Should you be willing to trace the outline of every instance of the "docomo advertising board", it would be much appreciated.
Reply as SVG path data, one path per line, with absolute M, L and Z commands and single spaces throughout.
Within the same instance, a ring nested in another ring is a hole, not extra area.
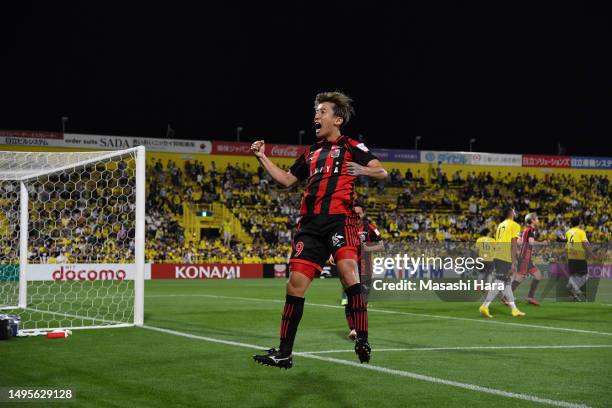
M 76 281 L 133 280 L 136 272 L 136 264 L 29 264 L 27 267 L 26 280 L 31 281 Z M 151 278 L 151 264 L 144 264 L 144 279 L 147 280 Z
M 189 280 L 212 279 L 267 278 L 285 278 L 289 267 L 285 264 L 223 264 L 219 263 L 201 264 L 153 264 L 145 263 L 144 268 L 144 279 L 180 279 Z M 29 264 L 27 268 L 27 281 L 52 281 L 61 282 L 84 281 L 113 281 L 134 280 L 136 265 L 132 264 Z M 13 280 L 17 279 L 19 275 L 18 265 L 14 265 L 14 270 L 0 274 L 0 281 L 2 276 L 9 277 Z

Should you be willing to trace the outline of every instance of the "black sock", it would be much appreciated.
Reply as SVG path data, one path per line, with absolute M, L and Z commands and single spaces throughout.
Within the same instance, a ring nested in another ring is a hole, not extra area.
M 536 279 L 532 279 L 532 280 L 528 295 L 528 298 L 534 298 L 534 296 L 540 281 Z
M 347 288 L 346 291 L 348 298 L 348 303 L 351 308 L 352 321 L 359 339 L 368 340 L 368 326 L 367 303 L 367 296 L 362 289 L 362 285 L 359 283 Z
M 355 326 L 353 322 L 352 314 L 352 310 L 350 306 L 350 302 L 345 305 L 345 314 L 346 318 L 349 328 L 350 331 L 355 330 Z
M 286 302 L 283 311 L 280 329 L 280 351 L 284 354 L 291 354 L 298 326 L 303 313 L 304 303 L 306 299 L 290 295 L 286 295 Z
M 512 291 L 514 292 L 516 289 L 520 284 L 520 282 L 515 280 L 513 281 L 512 282 Z

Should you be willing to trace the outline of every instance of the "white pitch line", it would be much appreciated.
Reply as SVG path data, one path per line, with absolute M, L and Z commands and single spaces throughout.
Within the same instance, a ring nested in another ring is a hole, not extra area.
M 424 375 L 402 370 L 388 368 L 374 365 L 357 363 L 357 362 L 316 355 L 303 353 L 293 353 L 296 355 L 307 358 L 360 368 L 397 376 L 410 378 L 422 381 L 450 386 L 477 392 L 495 395 L 559 407 L 570 408 L 589 408 L 589 406 L 570 402 L 548 399 L 526 394 L 522 394 L 455 381 Z M 219 339 L 152 326 L 145 325 L 140 327 L 145 329 L 182 337 L 245 348 L 261 350 L 265 350 L 266 347 L 250 344 Z
M 612 344 L 606 345 L 554 345 L 544 346 L 546 345 L 538 346 L 476 346 L 454 347 L 438 347 L 416 348 L 389 348 L 373 349 L 372 352 L 393 352 L 416 351 L 443 351 L 466 350 L 501 350 L 524 349 L 570 349 L 593 348 L 612 348 Z M 355 352 L 351 349 L 341 350 L 308 351 L 299 353 L 303 354 L 325 354 Z
M 519 327 L 536 328 L 545 330 L 562 331 L 577 333 L 603 335 L 608 336 L 612 336 L 612 332 L 602 332 L 589 330 L 540 325 L 520 323 L 499 321 L 493 319 L 477 318 L 467 318 L 452 316 L 437 315 L 397 311 L 373 308 L 368 308 L 368 311 L 381 313 L 403 315 L 422 317 L 473 322 L 479 323 L 509 325 Z M 171 294 L 169 295 L 151 295 L 145 297 L 150 298 L 179 297 L 200 297 L 248 301 L 278 303 L 285 303 L 284 300 L 267 299 L 231 296 L 200 294 Z M 332 308 L 340 308 L 344 309 L 344 306 L 322 304 L 305 302 L 309 306 Z
M 150 330 L 187 338 L 201 340 L 215 343 L 235 346 L 239 347 L 248 348 L 259 350 L 263 350 L 268 349 L 267 347 L 232 341 L 212 338 L 179 331 L 152 326 L 147 325 L 143 325 L 142 328 Z

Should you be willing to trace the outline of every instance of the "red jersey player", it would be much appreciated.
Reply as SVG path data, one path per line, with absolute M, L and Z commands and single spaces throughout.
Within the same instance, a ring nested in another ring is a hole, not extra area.
M 354 208 L 355 213 L 359 216 L 360 220 L 358 233 L 361 241 L 359 263 L 360 280 L 365 294 L 369 293 L 371 274 L 370 266 L 367 258 L 370 252 L 381 251 L 385 248 L 379 231 L 370 221 L 365 214 L 363 204 L 359 201 L 355 201 Z M 352 318 L 352 310 L 345 292 L 343 290 L 341 305 L 345 306 L 345 315 L 350 331 L 348 337 L 354 341 L 357 337 L 355 323 Z M 330 256 L 330 263 L 335 264 L 333 256 Z
M 349 97 L 339 92 L 327 92 L 316 95 L 314 123 L 317 142 L 308 148 L 286 172 L 270 161 L 265 154 L 264 141 L 255 141 L 250 148 L 267 173 L 277 182 L 287 188 L 300 180 L 307 180 L 306 187 L 300 209 L 301 218 L 293 239 L 293 248 L 290 260 L 290 275 L 286 288 L 286 301 L 281 320 L 279 349 L 269 349 L 266 354 L 253 356 L 256 362 L 266 365 L 285 368 L 292 368 L 292 349 L 304 306 L 304 295 L 317 271 L 321 271 L 330 254 L 336 259 L 338 272 L 352 309 L 352 318 L 356 322 L 357 340 L 354 348 L 360 362 L 369 362 L 371 349 L 368 340 L 367 317 L 367 298 L 359 281 L 357 261 L 360 243 L 358 232 L 358 218 L 353 209 L 355 194 L 354 184 L 358 176 L 368 176 L 381 181 L 388 176 L 381 164 L 366 146 L 341 134 L 340 127 L 347 123 L 354 112 Z
M 539 221 L 538 217 L 536 213 L 530 213 L 525 216 L 526 226 L 521 235 L 521 239 L 519 240 L 520 250 L 518 258 L 519 262 L 512 284 L 512 290 L 515 291 L 522 281 L 528 274 L 532 274 L 532 280 L 527 299 L 527 302 L 533 305 L 539 305 L 539 303 L 535 298 L 535 293 L 542 277 L 540 270 L 533 262 L 533 244 L 541 244 L 545 242 L 537 242 L 536 238 Z

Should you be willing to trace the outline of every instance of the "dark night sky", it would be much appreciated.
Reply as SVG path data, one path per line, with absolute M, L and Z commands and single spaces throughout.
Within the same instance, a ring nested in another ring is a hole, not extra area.
M 243 141 L 264 138 L 268 141 L 296 143 L 299 129 L 307 129 L 305 141 L 312 141 L 312 101 L 317 91 L 341 89 L 354 97 L 358 116 L 345 132 L 350 135 L 364 134 L 370 145 L 380 147 L 413 148 L 415 135 L 422 135 L 422 149 L 466 150 L 470 136 L 476 138 L 475 150 L 522 153 L 556 153 L 557 140 L 567 148 L 567 154 L 612 155 L 612 112 L 611 15 L 605 10 L 577 1 L 572 5 L 527 3 L 521 7 L 501 2 L 432 4 L 426 8 L 341 5 L 309 2 L 276 8 L 257 7 L 226 9 L 208 2 L 207 8 L 184 8 L 174 2 L 163 5 L 131 4 L 40 2 L 2 11 L 0 34 L 0 72 L 2 79 L 0 103 L 0 129 L 60 130 L 60 116 L 70 116 L 68 132 L 163 137 L 170 122 L 177 138 L 234 139 L 236 126 L 244 126 Z

